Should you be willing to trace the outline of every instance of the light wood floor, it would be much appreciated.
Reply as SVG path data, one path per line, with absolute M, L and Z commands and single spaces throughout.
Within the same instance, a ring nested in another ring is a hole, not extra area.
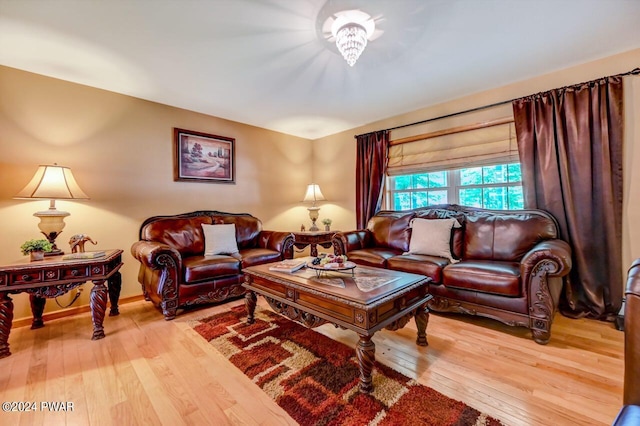
M 295 424 L 291 418 L 190 328 L 187 320 L 223 311 L 244 301 L 238 301 L 185 313 L 168 322 L 148 302 L 140 301 L 121 306 L 121 316 L 105 318 L 106 339 L 91 341 L 91 320 L 88 314 L 49 321 L 44 329 L 14 328 L 10 334 L 11 356 L 0 360 L 0 401 L 36 402 L 38 411 L 0 413 L 0 425 L 183 425 L 248 425 Z M 427 328 L 429 343 L 427 348 L 415 346 L 415 326 L 413 322 L 398 332 L 382 331 L 373 336 L 378 360 L 453 398 L 461 400 L 509 425 L 610 425 L 621 404 L 623 367 L 623 333 L 615 330 L 611 324 L 590 320 L 573 320 L 557 315 L 553 326 L 551 342 L 546 347 L 534 343 L 526 330 L 507 327 L 490 320 L 432 314 Z M 355 333 L 325 325 L 316 330 L 353 346 L 357 339 Z M 73 411 L 57 412 L 41 410 L 42 401 L 73 402 Z M 259 305 L 266 309 L 266 303 L 259 297 Z

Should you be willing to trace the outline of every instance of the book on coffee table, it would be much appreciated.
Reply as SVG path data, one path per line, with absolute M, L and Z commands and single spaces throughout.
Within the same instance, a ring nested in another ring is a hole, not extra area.
M 291 273 L 296 271 L 302 268 L 306 265 L 306 261 L 303 259 L 288 259 L 272 264 L 269 268 L 270 271 L 285 272 Z

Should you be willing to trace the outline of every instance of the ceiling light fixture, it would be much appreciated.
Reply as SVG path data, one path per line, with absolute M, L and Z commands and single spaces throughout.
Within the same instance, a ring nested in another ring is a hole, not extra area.
M 331 32 L 335 40 L 337 48 L 350 66 L 354 65 L 366 47 L 369 40 L 375 29 L 375 23 L 372 17 L 367 13 L 357 10 L 347 10 L 335 14 L 335 19 L 331 25 Z

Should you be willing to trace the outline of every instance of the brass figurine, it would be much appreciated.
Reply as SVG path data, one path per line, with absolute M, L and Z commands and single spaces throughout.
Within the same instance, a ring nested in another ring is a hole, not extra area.
M 95 245 L 98 243 L 94 241 L 88 235 L 84 234 L 76 234 L 71 237 L 69 241 L 72 253 L 78 253 L 76 252 L 85 253 L 85 243 L 88 241 Z

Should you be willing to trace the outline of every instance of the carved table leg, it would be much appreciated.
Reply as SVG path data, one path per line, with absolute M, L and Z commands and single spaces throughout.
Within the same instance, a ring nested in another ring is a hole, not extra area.
M 247 323 L 252 324 L 255 322 L 254 315 L 255 310 L 257 301 L 257 297 L 255 293 L 249 290 L 245 295 L 245 304 L 247 312 Z
M 29 299 L 30 297 L 30 303 L 33 316 L 33 320 L 32 322 L 31 329 L 38 329 L 44 327 L 43 317 L 43 313 L 45 306 L 46 302 L 45 298 L 40 297 L 30 294 Z
M 4 293 L 0 293 L 0 359 L 11 355 L 9 348 L 8 340 L 12 324 L 13 316 L 13 306 L 12 299 L 7 295 L 9 294 L 2 292 Z
M 121 289 L 122 280 L 120 272 L 116 272 L 108 281 L 108 289 L 109 299 L 111 307 L 110 308 L 109 316 L 115 316 L 119 315 L 118 305 Z
M 103 322 L 105 314 L 107 301 L 107 288 L 104 283 L 104 281 L 94 281 L 94 285 L 91 291 L 90 300 L 90 305 L 94 329 L 93 331 L 92 340 L 97 340 L 105 337 Z
M 319 256 L 318 255 L 317 245 L 315 243 L 311 243 L 310 246 L 310 256 L 315 257 Z
M 372 372 L 375 360 L 375 345 L 371 339 L 373 336 L 368 336 L 360 335 L 360 338 L 356 346 L 356 353 L 359 365 L 360 373 L 360 391 L 367 394 L 373 390 L 372 377 Z
M 417 335 L 416 344 L 420 346 L 428 346 L 426 331 L 427 326 L 429 317 L 429 312 L 426 304 L 416 309 L 415 316 L 415 321 L 417 328 Z

